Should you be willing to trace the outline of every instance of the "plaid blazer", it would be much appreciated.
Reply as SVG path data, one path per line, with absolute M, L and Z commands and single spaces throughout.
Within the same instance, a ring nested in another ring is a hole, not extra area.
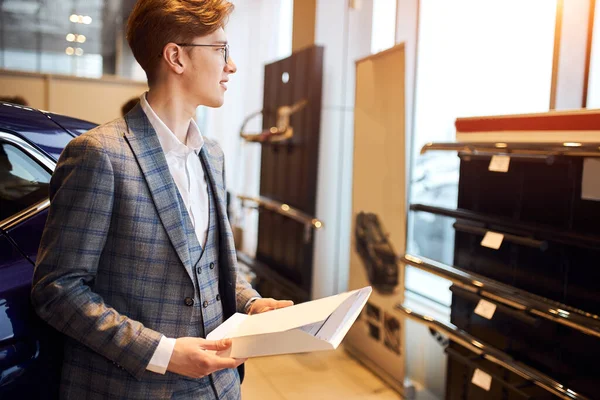
M 193 272 L 178 194 L 158 138 L 139 104 L 127 116 L 98 127 L 71 141 L 62 153 L 50 184 L 50 207 L 37 258 L 32 290 L 32 303 L 39 316 L 66 336 L 60 397 L 70 399 L 113 398 L 144 399 L 169 399 L 178 376 L 168 372 L 164 376 L 145 370 L 162 336 L 184 337 L 191 320 L 193 307 L 186 306 L 185 298 L 194 296 Z M 247 301 L 258 294 L 236 271 L 236 256 L 232 232 L 227 218 L 223 152 L 217 144 L 206 139 L 201 154 L 207 168 L 207 182 L 215 192 L 219 229 L 219 282 L 225 320 L 235 312 L 243 312 Z

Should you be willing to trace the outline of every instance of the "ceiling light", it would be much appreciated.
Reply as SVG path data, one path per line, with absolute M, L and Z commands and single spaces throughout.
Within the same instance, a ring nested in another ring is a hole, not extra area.
M 85 35 L 77 35 L 76 41 L 79 43 L 85 43 L 86 39 Z
M 70 21 L 74 23 L 77 23 L 78 21 L 78 16 L 74 14 L 72 14 L 69 18 Z
M 581 147 L 582 145 L 581 143 L 571 142 L 566 142 L 562 144 L 566 147 Z
M 79 56 L 83 55 L 84 52 L 82 48 L 77 48 L 75 49 L 75 53 L 78 57 Z
M 75 50 L 74 49 L 73 47 L 67 47 L 65 51 L 68 56 L 69 54 L 69 56 L 73 55 Z
M 84 16 L 82 19 L 82 23 L 87 24 L 87 25 L 91 24 L 92 20 L 93 19 L 89 16 Z
M 66 35 L 66 39 L 68 42 L 72 42 L 74 41 L 76 37 L 73 33 L 70 33 Z
M 506 148 L 509 146 L 505 143 L 496 143 L 495 146 L 497 148 Z
M 77 18 L 77 22 L 79 23 L 83 23 L 83 17 L 82 15 L 78 15 Z

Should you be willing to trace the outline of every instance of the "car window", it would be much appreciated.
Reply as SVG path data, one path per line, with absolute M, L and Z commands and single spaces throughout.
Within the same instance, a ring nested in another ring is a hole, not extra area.
M 24 210 L 48 197 L 48 188 L 51 176 L 49 172 L 34 160 L 26 153 L 19 148 L 9 143 L 0 141 L 0 221 L 1 221 Z

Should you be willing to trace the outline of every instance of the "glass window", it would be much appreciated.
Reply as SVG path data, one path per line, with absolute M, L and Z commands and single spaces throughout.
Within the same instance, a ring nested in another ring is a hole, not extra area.
M 593 25 L 592 44 L 590 58 L 590 63 L 588 87 L 587 108 L 600 108 L 600 10 L 599 3 L 595 2 L 595 9 Z
M 4 142 L 0 142 L 0 221 L 10 217 L 24 210 L 48 197 L 48 188 L 51 176 L 49 172 L 41 166 L 24 152 L 15 146 Z
M 373 8 L 371 44 L 371 53 L 376 53 L 385 50 L 394 46 L 395 42 L 396 9 L 397 5 L 396 0 L 373 0 Z
M 507 0 L 500 2 L 483 2 L 479 0 L 456 0 L 452 1 L 422 0 L 420 4 L 419 34 L 411 176 L 410 201 L 456 209 L 459 160 L 455 153 L 441 152 L 419 155 L 421 147 L 428 142 L 456 141 L 454 123 L 457 117 L 537 112 L 548 111 L 550 97 L 556 6 L 556 1 L 544 0 Z M 408 251 L 449 264 L 453 264 L 454 242 L 453 220 L 431 214 L 410 212 L 409 216 Z M 412 268 L 406 268 L 406 288 L 446 305 L 450 304 L 449 282 Z
M 115 74 L 114 62 L 116 51 L 116 43 L 115 36 L 122 0 L 108 2 L 102 0 L 27 1 L 5 0 L 0 5 L 0 68 L 14 70 L 43 73 L 72 75 L 85 77 L 98 78 L 105 74 Z

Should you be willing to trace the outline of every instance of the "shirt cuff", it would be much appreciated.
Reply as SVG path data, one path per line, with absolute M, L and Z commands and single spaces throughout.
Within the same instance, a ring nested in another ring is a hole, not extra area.
M 260 297 L 253 297 L 251 298 L 250 298 L 244 307 L 244 312 L 247 314 L 252 303 L 256 300 L 262 298 Z
M 160 374 L 165 374 L 171 358 L 175 345 L 176 339 L 163 336 L 162 337 L 146 369 L 153 372 Z

